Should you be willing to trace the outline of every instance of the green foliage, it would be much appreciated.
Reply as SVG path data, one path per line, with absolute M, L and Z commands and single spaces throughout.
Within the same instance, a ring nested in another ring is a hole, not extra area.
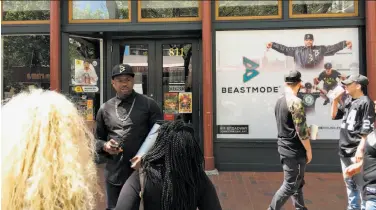
M 5 0 L 7 1 L 3 1 L 3 20 L 6 21 L 32 20 L 49 20 L 50 18 L 50 1 L 21 1 Z
M 303 3 L 297 4 L 293 4 L 293 14 L 318 14 L 335 13 L 339 13 L 354 12 L 354 1 L 341 1 L 337 2 L 335 1 L 331 2 L 323 1 L 324 2 L 316 1 L 318 2 L 311 3 L 301 4 Z
M 3 42 L 3 48 L 4 50 L 2 54 L 3 64 L 3 69 L 4 87 L 11 85 L 17 82 L 12 79 L 13 71 L 13 67 L 28 67 L 32 68 L 43 67 L 48 67 L 50 63 L 50 37 L 47 35 L 26 35 L 24 36 L 2 36 Z
M 256 16 L 267 16 L 278 15 L 278 3 L 277 1 L 273 2 L 272 1 L 266 4 L 255 2 L 249 1 L 249 2 L 227 1 L 220 1 L 219 12 L 219 17 L 223 17 Z
M 165 18 L 188 17 L 197 17 L 199 16 L 198 11 L 198 1 L 196 0 L 190 0 L 185 1 L 142 1 L 141 4 L 142 6 L 141 10 L 141 14 L 142 18 Z
M 128 2 L 124 1 L 102 0 L 100 3 L 100 8 L 95 10 L 91 9 L 90 2 L 90 1 L 87 2 L 83 1 L 73 1 L 73 19 L 80 19 L 95 20 L 116 19 L 128 19 L 129 15 Z M 78 6 L 78 3 L 82 4 L 83 2 L 85 3 L 85 7 L 86 8 L 82 9 Z

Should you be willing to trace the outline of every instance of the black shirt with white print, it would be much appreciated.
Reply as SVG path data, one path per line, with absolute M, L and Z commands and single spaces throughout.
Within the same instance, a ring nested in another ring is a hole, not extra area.
M 376 133 L 375 131 L 368 135 L 365 145 L 365 150 L 363 166 L 363 174 L 365 183 L 364 186 L 363 190 L 364 194 L 364 198 L 365 200 L 372 199 L 376 199 Z
M 373 127 L 375 119 L 375 115 L 374 104 L 372 100 L 367 96 L 361 96 L 360 98 L 354 99 L 350 97 L 345 101 L 344 105 L 339 107 L 337 114 L 335 119 L 342 119 L 340 132 L 339 147 L 339 155 L 343 157 L 353 157 L 361 140 L 361 136 L 367 135 L 373 131 Z

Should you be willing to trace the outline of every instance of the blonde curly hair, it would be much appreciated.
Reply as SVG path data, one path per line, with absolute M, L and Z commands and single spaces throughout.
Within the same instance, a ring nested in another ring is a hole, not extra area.
M 1 207 L 5 210 L 56 210 L 60 209 L 69 210 L 90 210 L 95 208 L 96 198 L 100 193 L 97 181 L 96 166 L 94 162 L 94 137 L 75 107 L 66 97 L 56 92 L 37 89 L 18 94 L 2 107 L 2 130 L 1 134 L 2 148 L 2 201 Z

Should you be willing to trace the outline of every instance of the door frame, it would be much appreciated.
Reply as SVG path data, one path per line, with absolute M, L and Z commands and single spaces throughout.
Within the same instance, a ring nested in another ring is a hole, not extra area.
M 162 109 L 163 105 L 163 91 L 162 87 L 163 83 L 163 57 L 162 50 L 164 44 L 192 44 L 192 90 L 191 88 L 192 96 L 192 124 L 195 131 L 196 137 L 200 142 L 201 146 L 203 142 L 202 137 L 202 123 L 200 119 L 201 115 L 201 80 L 202 76 L 200 44 L 201 44 L 200 38 L 195 39 L 189 38 L 151 39 L 124 39 L 120 39 L 112 40 L 111 55 L 109 59 L 113 66 L 120 63 L 120 45 L 127 44 L 132 45 L 141 44 L 148 45 L 148 75 L 147 79 L 148 83 L 148 96 L 155 100 Z M 107 87 L 108 99 L 112 98 L 115 94 L 110 82 Z M 107 69 L 107 80 L 111 80 L 112 69 Z M 159 87 L 161 88 L 154 88 Z

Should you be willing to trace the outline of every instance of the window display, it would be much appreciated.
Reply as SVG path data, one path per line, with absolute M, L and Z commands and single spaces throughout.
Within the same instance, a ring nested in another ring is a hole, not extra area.
M 297 95 L 302 100 L 306 110 L 308 123 L 319 125 L 318 139 L 339 139 L 339 121 L 333 121 L 330 116 L 331 107 L 330 100 L 330 95 L 340 83 L 342 79 L 351 74 L 359 73 L 359 57 L 358 28 L 332 28 L 330 29 L 307 29 L 285 30 L 239 31 L 216 31 L 216 93 L 218 138 L 242 138 L 275 139 L 277 134 L 274 112 L 275 103 L 279 96 L 284 93 L 284 75 L 291 70 L 298 70 L 302 73 L 303 87 Z

